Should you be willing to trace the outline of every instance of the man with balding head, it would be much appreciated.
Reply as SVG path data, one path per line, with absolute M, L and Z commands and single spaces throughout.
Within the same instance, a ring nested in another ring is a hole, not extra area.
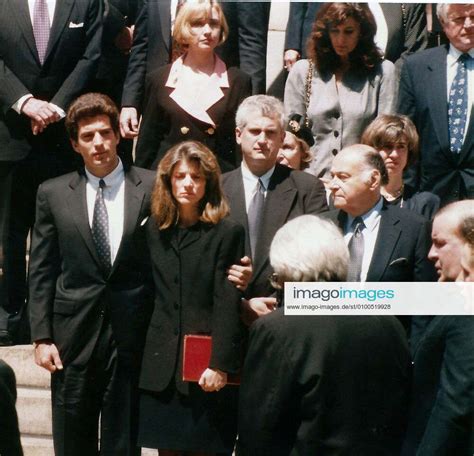
M 385 204 L 380 192 L 382 186 L 387 183 L 388 177 L 383 160 L 374 148 L 364 145 L 353 145 L 342 150 L 334 159 L 331 170 L 331 179 L 329 187 L 337 210 L 329 212 L 327 216 L 334 220 L 342 230 L 351 255 L 349 270 L 348 281 L 435 281 L 434 269 L 426 257 L 430 246 L 429 231 L 429 222 L 421 216 L 394 206 Z
M 432 235 L 432 246 L 429 252 L 429 258 L 434 264 L 439 277 L 439 281 L 455 281 L 461 271 L 461 259 L 465 242 L 461 230 L 461 226 L 464 220 L 470 216 L 474 216 L 474 200 L 466 200 L 450 204 L 439 211 L 433 222 Z
M 414 317 L 412 323 L 411 349 L 413 356 L 413 370 L 412 401 L 408 425 L 402 456 L 440 456 L 445 455 L 468 456 L 474 454 L 474 316 L 439 315 L 434 317 Z M 434 263 L 439 276 L 439 281 L 455 281 L 462 271 L 461 263 L 466 245 L 465 232 L 468 228 L 468 221 L 474 217 L 474 203 L 472 199 L 448 204 L 437 214 L 433 222 L 432 237 L 433 243 L 428 257 Z

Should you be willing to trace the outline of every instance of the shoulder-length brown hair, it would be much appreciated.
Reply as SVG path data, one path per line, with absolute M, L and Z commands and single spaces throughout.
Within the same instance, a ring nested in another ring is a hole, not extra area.
M 339 25 L 349 18 L 353 18 L 360 26 L 360 34 L 357 47 L 349 54 L 350 72 L 367 76 L 373 73 L 375 66 L 383 60 L 381 51 L 377 48 L 374 39 L 377 28 L 375 20 L 367 4 L 349 3 L 326 3 L 319 10 L 314 21 L 311 33 L 307 42 L 307 54 L 309 59 L 313 60 L 319 73 L 323 75 L 334 74 L 341 65 L 341 61 L 332 46 L 329 33 L 331 28 Z
M 179 205 L 172 193 L 171 179 L 174 168 L 180 161 L 194 162 L 198 164 L 200 171 L 206 180 L 205 193 L 200 203 L 200 220 L 207 223 L 216 224 L 229 214 L 229 208 L 223 194 L 220 179 L 221 172 L 214 154 L 202 143 L 195 141 L 186 141 L 178 144 L 169 149 L 159 164 L 151 200 L 151 212 L 157 223 L 159 229 L 165 229 L 177 224 L 179 220 Z
M 417 162 L 419 153 L 419 136 L 415 126 L 411 120 L 406 116 L 402 115 L 398 115 L 382 114 L 372 121 L 365 129 L 361 137 L 361 143 L 373 147 L 379 151 L 390 145 L 397 143 L 405 138 L 407 142 L 408 155 L 407 160 L 407 166 Z

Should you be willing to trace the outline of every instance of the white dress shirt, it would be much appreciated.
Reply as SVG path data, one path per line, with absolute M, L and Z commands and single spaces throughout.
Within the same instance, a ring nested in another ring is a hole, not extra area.
M 100 179 L 104 179 L 106 186 L 103 191 L 105 205 L 107 210 L 111 259 L 111 264 L 113 265 L 122 239 L 124 220 L 124 196 L 125 178 L 123 165 L 119 158 L 118 166 L 109 174 L 103 178 L 96 177 L 86 169 L 87 182 L 86 187 L 86 194 L 89 224 L 92 230 L 93 217 L 95 201 Z
M 275 165 L 268 171 L 260 177 L 254 175 L 248 168 L 244 161 L 242 161 L 241 168 L 245 197 L 246 210 L 248 214 L 249 207 L 254 195 L 257 190 L 258 180 L 260 179 L 264 188 L 264 193 L 266 198 L 269 182 L 271 177 L 274 171 Z
M 383 206 L 383 200 L 381 197 L 376 205 L 366 213 L 361 216 L 365 226 L 361 231 L 364 241 L 364 250 L 361 273 L 361 283 L 366 281 L 368 271 L 371 263 L 380 225 L 381 213 Z M 344 228 L 344 239 L 347 245 L 348 245 L 354 233 L 352 225 L 354 218 L 348 214 L 346 225 Z
M 450 90 L 458 69 L 458 59 L 463 53 L 456 48 L 451 44 L 449 47 L 449 51 L 447 57 L 447 103 L 449 103 L 449 96 Z M 474 102 L 474 49 L 471 49 L 468 53 L 473 60 L 467 63 L 466 67 L 468 78 L 468 106 L 466 122 L 466 127 L 464 131 L 463 139 L 465 139 L 469 124 L 471 114 L 472 106 Z

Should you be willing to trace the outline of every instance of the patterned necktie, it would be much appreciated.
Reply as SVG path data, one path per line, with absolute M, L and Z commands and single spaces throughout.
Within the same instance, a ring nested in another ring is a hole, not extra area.
M 104 180 L 100 178 L 98 190 L 96 194 L 92 225 L 92 236 L 100 260 L 106 273 L 109 273 L 111 268 L 111 257 L 109 237 L 109 229 L 108 216 L 103 194 L 103 190 L 106 186 Z
M 462 54 L 458 60 L 456 74 L 451 86 L 448 103 L 448 120 L 450 140 L 450 149 L 452 153 L 459 154 L 462 148 L 467 116 L 468 104 L 468 81 L 466 65 L 468 60 L 472 58 L 467 54 Z
M 257 184 L 256 191 L 249 206 L 248 213 L 248 217 L 249 235 L 252 258 L 255 261 L 255 256 L 258 238 L 259 238 L 259 233 L 261 226 L 261 222 L 262 218 L 265 199 L 264 186 L 260 179 L 259 179 Z
M 350 257 L 347 281 L 360 282 L 361 278 L 362 263 L 364 251 L 364 239 L 362 231 L 365 226 L 363 221 L 361 217 L 356 217 L 352 223 L 352 227 L 354 228 L 354 232 L 348 246 Z
M 49 39 L 50 31 L 50 21 L 47 3 L 47 0 L 36 0 L 34 5 L 33 18 L 33 31 L 35 39 L 38 54 L 41 65 L 43 65 L 45 57 Z

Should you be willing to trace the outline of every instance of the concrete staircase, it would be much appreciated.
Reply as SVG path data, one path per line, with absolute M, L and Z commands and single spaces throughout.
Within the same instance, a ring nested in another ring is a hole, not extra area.
M 5 347 L 0 348 L 0 357 L 14 369 L 16 375 L 18 396 L 17 403 L 17 409 L 23 448 L 25 456 L 54 456 L 51 432 L 51 399 L 49 386 L 50 376 L 45 370 L 35 365 L 32 345 L 25 346 Z
M 31 345 L 26 346 L 0 347 L 0 357 L 12 367 L 16 375 L 18 397 L 16 406 L 18 415 L 24 456 L 54 456 L 52 433 L 50 378 L 49 372 L 35 365 L 33 349 Z M 143 449 L 142 456 L 157 456 L 157 450 Z

